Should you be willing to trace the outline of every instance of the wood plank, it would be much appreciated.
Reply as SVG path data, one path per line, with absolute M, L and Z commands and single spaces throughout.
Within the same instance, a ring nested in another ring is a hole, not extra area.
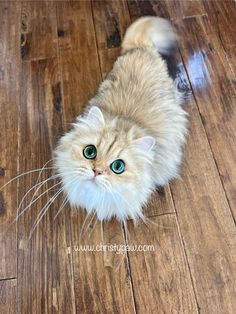
M 2 1 L 0 4 L 0 25 L 1 29 L 0 36 L 0 122 L 0 188 L 17 174 L 17 162 L 16 158 L 18 149 L 17 133 L 18 129 L 19 91 L 19 82 L 20 60 L 19 54 L 20 46 L 19 37 L 20 39 L 20 5 L 12 2 L 11 3 Z M 16 181 L 0 191 L 0 245 L 1 249 L 0 264 L 0 279 L 11 278 L 16 277 L 17 244 L 16 243 L 16 224 L 10 225 L 15 216 L 17 197 L 17 185 Z
M 105 79 L 106 75 L 110 72 L 114 63 L 118 57 L 121 51 L 121 43 L 127 28 L 130 24 L 130 18 L 126 2 L 122 0 L 118 2 L 104 1 L 92 1 L 94 23 L 96 35 L 96 39 L 100 64 L 102 74 L 102 78 Z
M 153 0 L 127 0 L 131 16 L 135 19 L 141 16 L 149 15 L 154 16 L 156 15 L 162 17 L 168 18 L 174 21 L 176 21 L 186 17 L 188 17 L 206 14 L 206 10 L 203 4 L 203 1 L 199 0 L 177 0 L 171 1 L 161 0 L 157 1 Z
M 130 251 L 128 251 L 133 285 L 135 294 L 135 301 L 137 308 L 137 313 L 198 313 L 196 302 L 186 259 L 182 245 L 175 214 L 170 214 L 157 217 L 153 217 L 152 221 L 158 225 L 149 225 L 148 227 L 143 224 L 136 228 L 130 223 L 128 226 L 130 236 L 129 239 Z M 136 248 L 147 251 L 131 251 Z
M 133 21 L 142 16 L 158 16 L 166 18 L 168 17 L 168 11 L 166 7 L 165 2 L 164 0 L 156 1 L 136 0 L 127 0 L 129 10 L 131 19 Z
M 67 248 L 70 244 L 70 226 L 67 222 L 71 212 L 66 209 L 53 224 L 53 218 L 61 204 L 62 198 L 55 201 L 36 229 L 31 239 L 28 239 L 32 226 L 39 211 L 59 189 L 52 187 L 57 182 L 53 180 L 45 184 L 38 192 L 36 196 L 50 188 L 50 192 L 43 195 L 20 219 L 18 225 L 18 313 L 48 313 L 53 311 L 60 312 L 74 313 L 74 298 L 72 264 L 71 256 L 67 254 Z M 60 74 L 57 57 L 38 61 L 24 62 L 22 66 L 22 73 L 20 125 L 20 149 L 19 153 L 20 163 L 20 172 L 30 169 L 41 168 L 51 157 L 52 143 L 61 132 L 62 118 L 62 110 L 55 91 L 60 85 Z M 28 189 L 36 183 L 39 172 L 28 174 L 22 181 L 19 190 L 19 198 L 21 199 Z M 24 209 L 29 203 L 34 191 L 31 192 L 22 204 Z M 43 171 L 40 181 L 50 177 L 52 171 Z
M 228 145 L 228 139 L 223 129 L 226 124 L 214 128 L 213 122 L 220 124 L 223 117 L 222 111 L 223 107 L 219 100 L 226 102 L 228 97 L 221 97 L 223 91 L 227 89 L 227 94 L 230 99 L 233 90 L 227 70 L 227 65 L 220 54 L 220 46 L 216 39 L 208 36 L 211 32 L 210 27 L 202 25 L 208 25 L 206 16 L 185 19 L 179 24 L 183 40 L 181 46 L 181 50 L 200 111 L 202 121 L 207 131 L 207 124 L 212 123 L 207 132 L 208 140 L 206 136 L 205 131 L 201 122 L 196 104 L 192 103 L 193 108 L 189 107 L 191 131 L 187 147 L 183 176 L 183 185 L 172 184 L 172 189 L 174 202 L 176 209 L 181 232 L 184 242 L 199 306 L 202 311 L 208 313 L 212 312 L 221 313 L 234 313 L 236 306 L 233 296 L 236 290 L 234 269 L 236 265 L 235 243 L 235 225 L 219 176 L 215 161 L 219 152 L 227 151 L 224 145 Z M 212 143 L 216 134 L 216 130 L 223 133 L 220 144 L 218 143 L 218 150 L 213 148 Z M 221 158 L 222 163 L 227 163 L 230 155 Z M 214 160 L 209 146 L 208 139 L 213 149 Z M 221 116 L 216 116 L 217 112 L 221 112 Z M 230 189 L 235 186 L 231 182 Z M 235 169 L 231 162 L 231 169 Z
M 127 28 L 130 22 L 126 1 L 122 0 L 113 2 L 113 1 L 106 0 L 104 1 L 94 1 L 92 2 L 94 14 L 94 19 L 96 26 L 96 33 L 98 49 L 105 49 L 109 48 L 120 47 L 122 39 Z M 106 18 L 106 20 L 103 19 Z
M 234 270 L 236 265 L 236 240 L 235 225 L 231 215 L 225 194 L 220 181 L 218 172 L 214 162 L 204 130 L 200 120 L 199 114 L 194 103 L 189 107 L 190 125 L 190 134 L 186 150 L 186 154 L 182 178 L 182 184 L 174 183 L 171 187 L 181 233 L 183 238 L 191 273 L 193 280 L 198 303 L 200 310 L 205 313 L 234 313 L 236 305 L 234 296 L 235 294 L 235 280 L 236 275 Z
M 56 6 L 52 3 L 23 3 L 22 18 L 22 33 L 27 32 L 27 38 L 30 38 L 29 49 L 22 57 L 24 61 L 22 66 L 21 85 L 20 137 L 20 148 L 19 152 L 20 164 L 20 172 L 30 169 L 40 168 L 51 158 L 51 154 L 54 144 L 63 130 L 63 99 L 59 64 L 57 56 L 57 33 Z M 70 209 L 65 209 L 53 224 L 53 218 L 57 212 L 63 199 L 62 197 L 55 201 L 35 231 L 31 240 L 28 240 L 29 234 L 38 212 L 59 189 L 54 188 L 40 198 L 21 218 L 18 225 L 18 313 L 43 313 L 60 312 L 75 313 L 75 302 L 72 261 L 72 257 L 67 254 L 67 247 L 71 245 L 71 226 L 67 218 L 70 214 Z M 19 190 L 19 200 L 23 197 L 24 193 L 37 182 L 38 172 L 29 175 L 22 180 Z M 48 181 L 36 195 L 38 196 L 56 183 L 55 181 Z M 29 204 L 34 191 L 31 192 L 22 204 L 23 208 Z M 47 179 L 53 171 L 45 171 L 41 176 L 40 180 Z M 27 10 L 27 29 L 25 29 L 24 15 Z M 39 43 L 42 39 L 40 47 L 35 43 Z
M 43 59 L 46 58 L 55 57 L 57 54 L 57 44 L 56 21 L 56 9 L 55 4 L 51 1 L 28 1 L 22 2 L 21 21 L 21 55 L 23 60 Z
M 62 67 L 63 83 L 65 107 L 65 116 L 66 122 L 70 122 L 74 121 L 77 115 L 81 113 L 88 99 L 95 93 L 101 79 L 101 75 L 97 53 L 96 40 L 93 25 L 91 6 L 88 1 L 84 2 L 57 3 L 58 30 L 61 35 L 59 38 L 60 56 Z M 131 288 L 131 281 L 129 275 L 125 256 L 118 255 L 114 252 L 78 252 L 72 250 L 74 275 L 75 280 L 76 312 L 81 313 L 134 313 L 134 307 Z M 96 223 L 89 218 L 84 228 L 86 232 L 81 241 L 80 234 L 86 215 L 81 209 L 72 211 L 72 247 L 82 244 L 92 245 L 112 243 L 114 244 L 125 243 L 121 226 L 116 222 L 106 223 L 104 227 L 104 243 L 101 234 L 101 227 L 99 223 Z
M 165 6 L 167 6 L 167 9 L 169 13 L 170 18 L 175 21 L 180 20 L 183 18 L 187 18 L 195 16 L 207 14 L 205 8 L 203 4 L 204 1 L 200 0 L 195 0 L 191 1 L 187 0 L 176 0 L 174 1 L 165 1 Z
M 206 9 L 207 14 L 208 12 L 208 17 L 223 47 L 225 52 L 232 71 L 234 75 L 234 79 L 236 79 L 236 59 L 235 55 L 236 43 L 234 28 L 231 26 L 235 24 L 236 14 L 236 5 L 235 1 L 231 1 L 227 0 L 228 1 L 203 1 L 204 6 Z
M 94 34 L 90 3 L 76 2 L 67 3 L 65 2 L 61 2 L 57 4 L 58 31 L 59 37 L 60 61 L 62 66 L 63 78 L 64 102 L 64 106 L 66 122 L 74 122 L 76 117 L 81 113 L 87 102 L 95 93 L 101 79 L 101 75 L 99 70 L 99 66 L 96 48 L 96 41 Z M 80 31 L 82 27 L 84 31 Z M 88 53 L 90 57 L 88 59 Z
M 0 313 L 5 314 L 15 314 L 16 312 L 16 283 L 17 285 L 16 279 L 12 279 L 10 280 L 6 280 L 0 281 Z
M 127 259 L 125 253 L 118 254 L 119 248 L 125 244 L 121 225 L 117 220 L 104 224 L 104 238 L 102 238 L 100 223 L 95 220 L 86 224 L 84 229 L 87 230 L 81 240 L 79 236 L 83 223 L 86 218 L 85 214 L 73 211 L 73 245 L 72 250 L 73 258 L 76 301 L 76 312 L 81 313 L 135 313 L 132 291 L 131 290 L 131 280 L 128 268 Z M 88 251 L 76 251 L 80 244 L 82 249 L 88 247 Z M 100 251 L 101 245 L 108 246 L 104 251 Z M 90 216 L 88 221 L 92 220 Z
M 236 89 L 234 85 L 232 74 L 224 54 L 222 47 L 217 39 L 214 29 L 212 29 L 207 17 L 201 17 L 184 20 L 180 27 L 183 34 L 183 40 L 181 46 L 182 52 L 186 65 L 202 119 L 221 178 L 230 205 L 235 219 L 236 219 L 236 158 L 236 127 L 235 123 L 236 119 Z M 195 36 L 189 36 L 194 30 Z

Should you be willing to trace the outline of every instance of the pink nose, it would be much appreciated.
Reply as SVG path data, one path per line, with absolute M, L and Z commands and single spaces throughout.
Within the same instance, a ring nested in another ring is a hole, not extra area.
M 97 176 L 102 174 L 102 172 L 101 171 L 94 168 L 93 171 L 94 172 L 94 176 Z

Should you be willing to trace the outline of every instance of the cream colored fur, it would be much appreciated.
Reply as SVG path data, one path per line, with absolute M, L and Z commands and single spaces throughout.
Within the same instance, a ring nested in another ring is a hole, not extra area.
M 166 63 L 158 52 L 167 52 L 176 42 L 177 36 L 168 21 L 154 17 L 146 17 L 140 19 L 128 28 L 122 47 L 124 54 L 119 57 L 115 63 L 112 70 L 100 86 L 97 95 L 91 99 L 83 115 L 78 117 L 73 129 L 62 137 L 55 151 L 55 162 L 62 179 L 64 190 L 67 195 L 71 205 L 84 207 L 90 213 L 95 211 L 99 220 L 105 220 L 115 217 L 122 221 L 130 217 L 136 220 L 143 217 L 142 209 L 157 186 L 163 186 L 178 175 L 186 132 L 186 114 L 181 105 L 181 95 L 177 92 L 174 82 L 168 75 Z M 110 166 L 111 162 L 118 158 L 124 160 L 126 169 L 122 174 L 116 174 L 111 171 Z M 95 160 L 88 160 L 83 155 L 83 148 L 90 144 L 95 145 L 98 153 Z M 100 176 L 94 177 L 93 167 L 103 172 Z

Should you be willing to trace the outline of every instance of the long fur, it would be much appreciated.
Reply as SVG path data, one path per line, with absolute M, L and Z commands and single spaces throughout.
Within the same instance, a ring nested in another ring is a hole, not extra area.
M 129 216 L 135 220 L 143 217 L 142 208 L 146 205 L 151 194 L 159 186 L 163 186 L 178 175 L 186 133 L 186 114 L 181 105 L 182 99 L 167 71 L 167 66 L 161 54 L 169 54 L 177 43 L 177 35 L 168 21 L 157 17 L 145 17 L 136 21 L 128 28 L 122 45 L 123 53 L 116 61 L 111 72 L 101 84 L 95 97 L 91 99 L 83 115 L 78 117 L 73 129 L 61 138 L 55 152 L 55 163 L 63 183 L 63 188 L 71 205 L 84 207 L 89 213 L 96 212 L 98 219 L 102 221 L 115 217 L 121 221 L 125 221 Z M 116 174 L 111 171 L 110 166 L 111 162 L 118 158 L 124 160 L 126 169 L 122 174 Z M 97 151 L 97 156 L 95 160 L 89 160 L 83 157 L 83 148 L 90 144 L 96 145 Z M 94 177 L 93 167 L 102 171 L 100 176 Z M 76 180 L 70 181 L 73 172 L 73 179 L 77 175 Z

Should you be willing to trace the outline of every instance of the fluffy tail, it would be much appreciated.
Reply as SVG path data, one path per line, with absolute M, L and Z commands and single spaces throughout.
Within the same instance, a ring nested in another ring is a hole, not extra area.
M 176 32 L 168 20 L 158 17 L 142 17 L 137 20 L 129 26 L 125 34 L 124 39 L 122 45 L 123 52 L 127 51 L 134 48 L 139 48 L 152 47 L 156 49 L 160 53 L 164 55 L 170 55 L 177 46 L 178 37 Z

